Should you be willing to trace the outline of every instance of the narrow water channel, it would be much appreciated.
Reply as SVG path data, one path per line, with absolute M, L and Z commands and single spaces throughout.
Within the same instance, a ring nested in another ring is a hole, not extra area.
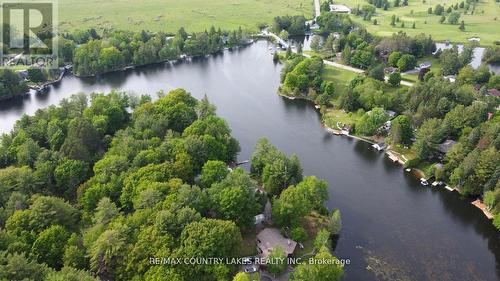
M 420 186 L 417 180 L 363 142 L 329 134 L 321 125 L 319 114 L 312 105 L 302 101 L 288 101 L 276 95 L 281 66 L 273 63 L 268 42 L 260 41 L 249 47 L 206 58 L 180 63 L 145 67 L 131 71 L 106 75 L 100 78 L 80 79 L 69 76 L 46 94 L 0 104 L 0 132 L 8 132 L 23 113 L 32 114 L 38 109 L 54 104 L 76 92 L 107 92 L 114 89 L 138 93 L 154 93 L 161 89 L 168 91 L 180 87 L 185 88 L 198 98 L 206 94 L 211 102 L 217 106 L 219 115 L 227 120 L 242 148 L 239 159 L 248 160 L 257 140 L 264 135 L 281 150 L 289 154 L 296 153 L 301 159 L 305 174 L 318 176 L 329 181 L 330 199 L 327 204 L 329 208 L 340 208 L 342 213 L 343 229 L 334 254 L 340 258 L 350 258 L 351 264 L 346 267 L 345 280 L 500 280 L 500 234 L 483 215 L 480 211 L 454 193 Z

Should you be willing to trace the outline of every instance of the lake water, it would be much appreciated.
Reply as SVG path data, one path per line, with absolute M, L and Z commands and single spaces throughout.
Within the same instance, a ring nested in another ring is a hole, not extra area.
M 474 69 L 476 69 L 481 65 L 482 61 L 482 59 L 486 50 L 484 47 L 475 47 L 473 50 L 473 56 L 472 60 L 470 64 Z M 488 64 L 488 66 L 490 70 L 498 75 L 500 75 L 500 65 L 492 64 Z M 437 43 L 436 44 L 436 48 L 439 49 L 449 49 L 453 47 L 453 44 Z M 463 45 L 459 44 L 457 46 L 460 53 L 463 49 Z
M 185 88 L 198 98 L 206 94 L 211 102 L 217 106 L 219 115 L 227 120 L 242 148 L 240 160 L 248 160 L 258 139 L 265 136 L 281 150 L 288 154 L 295 153 L 300 157 L 306 175 L 315 175 L 328 181 L 330 198 L 327 204 L 329 208 L 341 208 L 343 227 L 335 253 L 337 257 L 351 260 L 345 271 L 345 280 L 500 280 L 500 234 L 482 214 L 479 210 L 455 193 L 420 186 L 419 181 L 365 143 L 356 140 L 331 135 L 322 127 L 319 114 L 312 105 L 302 101 L 290 101 L 275 95 L 279 84 L 281 65 L 273 63 L 268 42 L 260 41 L 249 47 L 206 58 L 181 63 L 150 66 L 126 72 L 109 74 L 99 78 L 81 79 L 69 76 L 46 94 L 4 103 L 0 106 L 0 132 L 8 132 L 23 113 L 33 114 L 36 110 L 58 102 L 76 92 L 107 92 L 114 89 L 139 93 L 154 93 L 160 89 L 169 90 L 180 87 Z

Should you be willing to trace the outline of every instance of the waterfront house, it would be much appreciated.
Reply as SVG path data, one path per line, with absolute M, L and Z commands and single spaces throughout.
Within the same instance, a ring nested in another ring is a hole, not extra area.
M 281 235 L 279 229 L 275 228 L 266 228 L 257 234 L 257 249 L 261 258 L 267 258 L 272 249 L 278 246 L 283 249 L 287 257 L 292 256 L 298 243 Z

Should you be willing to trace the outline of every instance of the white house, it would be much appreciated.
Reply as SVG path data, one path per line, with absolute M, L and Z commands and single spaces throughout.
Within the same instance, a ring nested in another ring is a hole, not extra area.
M 330 4 L 330 10 L 331 12 L 340 13 L 345 13 L 349 14 L 351 13 L 351 9 L 345 5 L 339 4 Z

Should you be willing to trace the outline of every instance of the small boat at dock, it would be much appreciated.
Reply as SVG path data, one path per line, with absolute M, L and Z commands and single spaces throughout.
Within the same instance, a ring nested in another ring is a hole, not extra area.
M 429 185 L 428 181 L 424 178 L 421 178 L 420 181 L 421 185 L 424 186 L 428 186 Z

